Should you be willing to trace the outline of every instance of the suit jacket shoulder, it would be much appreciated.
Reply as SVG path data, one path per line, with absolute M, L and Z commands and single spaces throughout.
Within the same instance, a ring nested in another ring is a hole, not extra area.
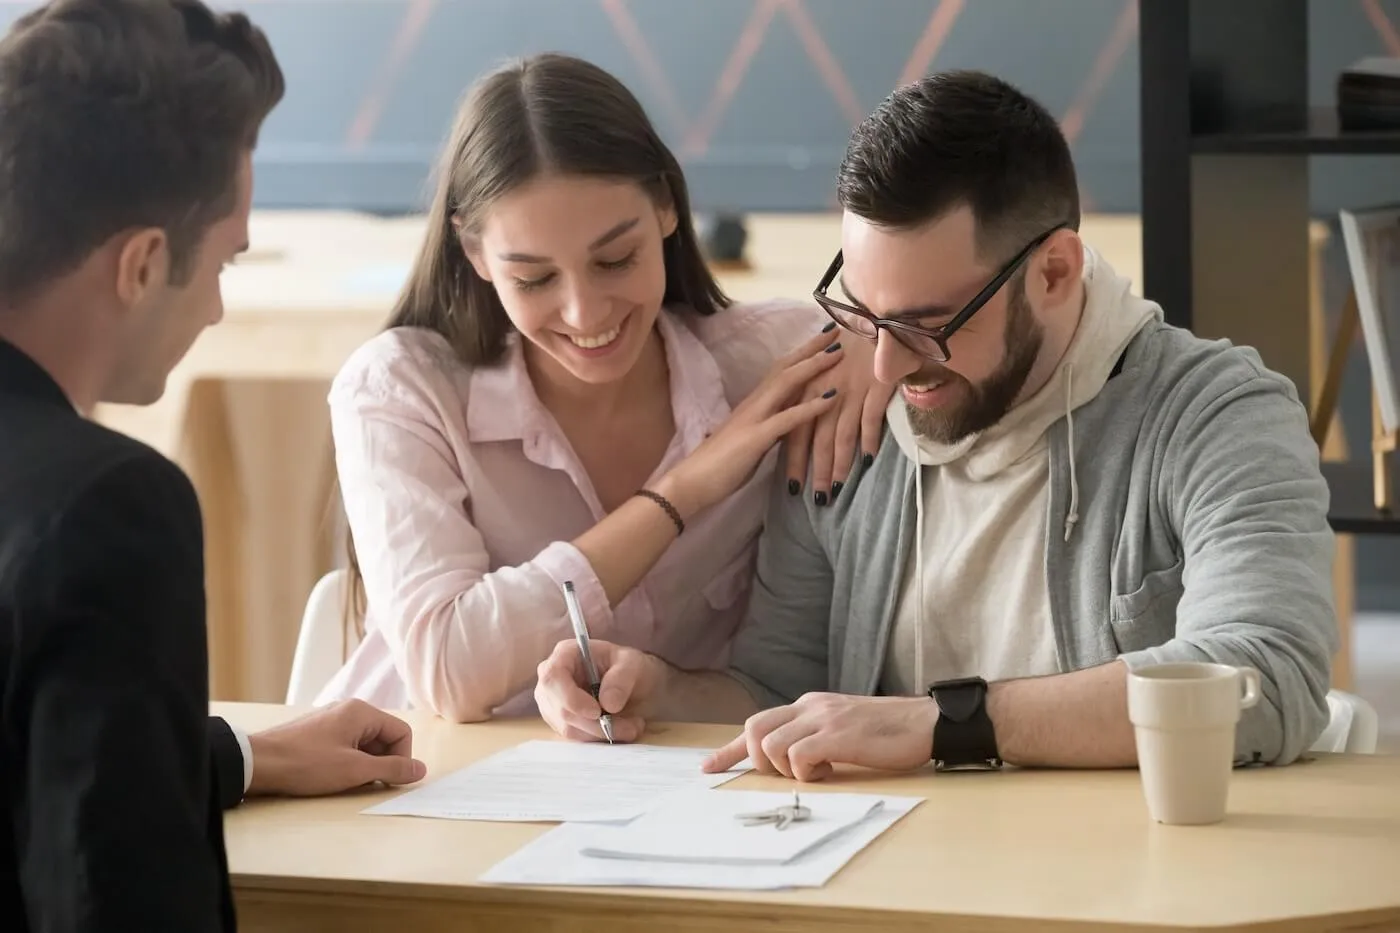
M 3 704 L 5 777 L 14 816 L 0 816 L 0 914 L 42 929 L 232 929 L 233 919 L 222 839 L 222 814 L 211 768 L 202 525 L 194 487 L 179 467 L 149 447 L 80 418 L 48 398 L 0 393 L 0 562 L 0 700 Z

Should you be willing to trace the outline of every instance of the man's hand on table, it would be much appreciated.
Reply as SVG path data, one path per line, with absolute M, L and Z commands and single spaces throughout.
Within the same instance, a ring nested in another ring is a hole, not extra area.
M 427 766 L 411 757 L 412 731 L 407 723 L 364 702 L 352 699 L 322 708 L 294 720 L 249 736 L 254 769 L 248 795 L 318 796 L 338 793 L 375 782 L 396 785 L 413 783 L 424 778 Z
M 938 706 L 929 698 L 873 698 L 814 692 L 787 706 L 765 710 L 748 716 L 741 734 L 706 759 L 705 771 L 726 771 L 747 757 L 756 771 L 810 782 L 830 775 L 833 765 L 843 763 L 885 770 L 914 770 L 930 761 Z M 535 698 L 543 719 L 558 735 L 578 741 L 598 741 L 603 737 L 597 720 L 602 711 L 611 712 L 618 741 L 636 741 L 644 734 L 648 709 L 671 685 L 665 663 L 644 652 L 594 639 L 590 649 L 601 680 L 598 701 L 588 691 L 581 656 L 574 640 L 563 640 L 539 667 Z M 712 691 L 691 701 L 691 721 L 721 721 L 741 706 L 735 695 L 749 696 L 735 683 L 719 675 L 715 678 L 730 689 Z M 716 715 L 711 720 L 695 714 L 707 709 Z
M 929 698 L 864 697 L 812 692 L 790 705 L 761 711 L 747 719 L 742 734 L 715 752 L 705 763 L 705 771 L 722 773 L 747 757 L 758 773 L 781 775 L 803 781 L 818 781 L 828 776 L 836 763 L 893 771 L 914 770 L 930 761 L 937 705 Z

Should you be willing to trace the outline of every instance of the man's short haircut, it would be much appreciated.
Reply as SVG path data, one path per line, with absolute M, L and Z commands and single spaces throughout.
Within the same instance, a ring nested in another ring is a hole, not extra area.
M 976 221 L 978 254 L 992 262 L 1005 261 L 1041 233 L 1062 222 L 1078 230 L 1080 211 L 1077 181 L 1069 146 L 1056 120 L 1043 106 L 1000 78 L 976 71 L 961 70 L 932 74 L 896 90 L 854 130 L 838 176 L 838 197 L 843 208 L 871 223 L 901 229 L 916 227 L 940 218 L 966 204 Z
M 173 284 L 185 283 L 205 232 L 235 208 L 237 170 L 243 155 L 254 146 L 263 120 L 284 94 L 284 76 L 264 34 L 239 13 L 216 13 L 198 0 L 53 0 L 18 19 L 0 43 L 0 305 L 15 303 L 78 267 L 90 254 L 123 230 L 160 227 L 168 234 Z

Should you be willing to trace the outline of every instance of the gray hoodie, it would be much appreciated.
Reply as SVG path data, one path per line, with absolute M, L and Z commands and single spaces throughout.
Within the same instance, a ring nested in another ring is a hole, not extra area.
M 1041 676 L 1058 672 L 1049 582 L 1044 573 L 994 572 L 999 569 L 1043 567 L 1050 522 L 1047 507 L 1051 471 L 1047 428 L 1066 418 L 1070 463 L 1075 463 L 1074 411 L 1097 398 L 1131 339 L 1158 316 L 1158 306 L 1131 294 L 1131 284 L 1089 249 L 1084 249 L 1084 303 L 1075 331 L 1055 370 L 1038 391 L 1021 401 L 992 427 L 948 445 L 914 433 L 904 403 L 896 396 L 888 411 L 889 430 L 907 457 L 922 466 L 915 471 L 916 530 L 887 647 L 880 692 L 898 695 L 922 695 L 930 682 L 976 675 L 995 680 Z M 1069 536 L 1074 528 L 1076 474 L 1070 471 L 1070 515 L 1055 530 Z
M 1331 585 L 1333 536 L 1327 521 L 1329 494 L 1301 403 L 1291 382 L 1264 367 L 1255 350 L 1203 339 L 1163 323 L 1160 307 L 1132 299 L 1122 312 L 1137 317 L 1148 304 L 1150 321 L 1133 321 L 1135 333 L 1092 399 L 1074 399 L 1072 417 L 1059 416 L 1047 427 L 1048 471 L 1043 566 L 988 566 L 985 574 L 1044 575 L 1058 671 L 1074 671 L 1121 659 L 1130 669 L 1167 661 L 1208 661 L 1256 667 L 1262 676 L 1262 701 L 1241 715 L 1235 753 L 1240 762 L 1289 763 L 1310 746 L 1326 724 L 1331 658 L 1338 643 Z M 790 703 L 808 691 L 874 695 L 887 683 L 886 658 L 919 520 L 918 469 L 889 431 L 872 466 L 859 471 L 835 504 L 823 508 L 777 484 L 771 495 L 748 616 L 733 645 L 730 670 L 764 707 Z

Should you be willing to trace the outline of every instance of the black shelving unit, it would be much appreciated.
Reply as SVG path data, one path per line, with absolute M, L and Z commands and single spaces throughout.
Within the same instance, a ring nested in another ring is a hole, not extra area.
M 1323 471 L 1332 493 L 1328 521 L 1335 532 L 1345 534 L 1400 534 L 1400 514 L 1377 512 L 1374 503 L 1373 477 L 1369 447 L 1361 443 L 1355 459 L 1340 463 L 1323 463 Z M 1400 467 L 1392 463 L 1391 480 L 1393 489 L 1400 489 Z
M 1206 337 L 1223 337 L 1256 347 L 1268 365 L 1293 379 L 1304 399 L 1309 397 L 1309 160 L 1310 156 L 1400 154 L 1400 131 L 1349 132 L 1340 128 L 1335 109 L 1308 105 L 1308 0 L 1139 0 L 1140 43 L 1143 291 L 1161 304 L 1168 320 Z M 1355 463 L 1327 465 L 1334 500 L 1333 527 L 1351 532 L 1400 533 L 1400 521 L 1369 506 L 1372 487 L 1368 438 L 1353 444 Z
M 1215 132 L 1203 132 L 1192 136 L 1193 153 L 1251 155 L 1368 155 L 1400 153 L 1400 130 L 1370 131 L 1350 131 L 1341 129 L 1336 108 L 1309 108 L 1304 127 L 1296 129 L 1262 128 L 1256 131 L 1245 128 Z

